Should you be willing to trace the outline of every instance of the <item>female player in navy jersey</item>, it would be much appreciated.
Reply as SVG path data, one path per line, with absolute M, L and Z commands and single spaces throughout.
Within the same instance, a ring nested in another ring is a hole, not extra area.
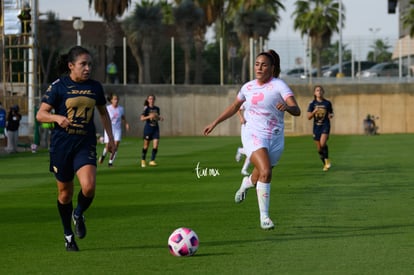
M 140 120 L 145 122 L 143 139 L 144 141 L 141 158 L 141 167 L 146 167 L 146 156 L 149 146 L 151 139 L 153 142 L 153 147 L 151 157 L 149 164 L 151 166 L 157 166 L 155 160 L 158 149 L 160 134 L 159 126 L 158 121 L 162 121 L 163 117 L 160 114 L 160 108 L 157 106 L 155 106 L 155 99 L 156 99 L 154 95 L 149 95 L 145 101 L 144 105 L 144 109 L 140 116 Z
M 314 99 L 309 105 L 307 112 L 307 116 L 309 120 L 313 119 L 313 138 L 317 147 L 318 152 L 323 163 L 323 171 L 328 171 L 331 166 L 331 163 L 329 159 L 328 148 L 327 142 L 329 137 L 330 131 L 330 120 L 334 117 L 332 105 L 330 101 L 324 98 L 324 90 L 322 86 L 318 85 L 314 87 Z
M 64 231 L 65 246 L 67 251 L 78 251 L 71 225 L 72 218 L 75 228 L 75 233 L 78 238 L 85 238 L 86 230 L 83 213 L 88 209 L 92 202 L 95 194 L 96 180 L 96 132 L 94 122 L 94 109 L 97 108 L 104 128 L 109 135 L 109 152 L 114 153 L 114 141 L 110 119 L 106 107 L 106 101 L 103 89 L 100 83 L 90 78 L 92 66 L 92 57 L 88 50 L 79 46 L 75 46 L 66 54 L 61 56 L 58 65 L 58 72 L 60 77 L 49 86 L 44 96 L 36 117 L 39 122 L 47 123 L 54 122 L 54 126 L 51 137 L 50 152 L 50 171 L 54 173 L 57 182 L 58 194 L 57 205 Z M 74 191 L 74 175 L 78 178 L 81 188 L 77 197 L 77 207 L 73 209 L 72 199 Z

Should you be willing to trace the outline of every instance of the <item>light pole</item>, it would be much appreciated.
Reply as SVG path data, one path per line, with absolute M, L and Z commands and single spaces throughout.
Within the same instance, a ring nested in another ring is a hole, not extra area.
M 339 71 L 337 77 L 341 77 L 345 76 L 343 74 L 342 62 L 343 60 L 342 45 L 342 23 L 343 25 L 342 18 L 342 0 L 340 0 L 339 3 L 339 44 L 338 53 L 339 61 L 338 59 L 339 67 Z
M 73 27 L 74 29 L 77 33 L 77 45 L 80 46 L 81 46 L 81 39 L 80 30 L 82 30 L 84 26 L 84 24 L 81 18 L 82 17 L 73 17 Z
M 376 62 L 377 49 L 376 44 L 376 33 L 377 33 L 382 29 L 378 28 L 369 28 L 369 31 L 373 34 L 374 48 L 373 57 L 373 61 Z

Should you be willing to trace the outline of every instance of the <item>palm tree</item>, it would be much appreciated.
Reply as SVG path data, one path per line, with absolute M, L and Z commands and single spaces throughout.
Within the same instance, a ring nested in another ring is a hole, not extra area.
M 105 23 L 106 31 L 106 45 L 107 49 L 106 54 L 107 62 L 109 63 L 113 61 L 115 44 L 116 29 L 117 23 L 117 17 L 122 16 L 131 4 L 131 0 L 116 0 L 118 1 L 110 0 L 89 0 L 89 9 L 94 5 L 94 9 L 97 14 L 104 19 Z
M 158 38 L 161 31 L 162 21 L 162 9 L 160 4 L 157 4 L 149 0 L 143 0 L 140 6 L 137 2 L 134 11 L 130 16 L 125 19 L 122 26 L 127 37 L 128 43 L 137 62 L 139 70 L 139 74 L 138 77 L 139 83 L 151 83 L 151 66 L 150 57 L 157 44 L 156 39 Z
M 134 57 L 138 67 L 138 83 L 143 83 L 144 79 L 144 68 L 143 61 L 141 55 L 141 50 L 139 46 L 141 42 L 141 38 L 135 28 L 135 24 L 133 16 L 129 16 L 124 19 L 122 23 L 122 27 L 125 33 L 127 39 L 127 43 L 130 49 L 132 54 Z
M 293 13 L 294 18 L 294 29 L 301 32 L 302 37 L 306 35 L 310 37 L 312 49 L 315 51 L 316 59 L 316 63 L 318 71 L 318 78 L 321 74 L 321 54 L 324 48 L 329 46 L 331 38 L 334 32 L 339 32 L 338 24 L 339 22 L 339 2 L 336 0 L 298 0 L 296 3 L 296 9 Z M 345 20 L 343 4 L 342 6 L 342 18 Z
M 373 45 L 370 46 L 373 50 L 368 53 L 367 60 L 376 62 L 380 63 L 381 62 L 387 62 L 391 61 L 392 57 L 392 53 L 388 51 L 391 47 L 391 46 L 387 44 L 387 41 L 384 41 L 380 39 L 376 39 L 378 40 L 375 40 Z
M 267 39 L 272 29 L 275 29 L 280 20 L 279 10 L 282 9 L 284 10 L 284 6 L 278 1 L 272 0 L 253 0 L 249 1 L 238 1 L 239 4 L 234 4 L 234 8 L 240 7 L 238 11 L 234 13 L 235 29 L 238 35 L 241 45 L 241 50 L 243 57 L 241 76 L 241 81 L 244 82 L 248 79 L 246 75 L 249 55 L 250 51 L 249 48 L 249 39 L 252 38 L 257 41 L 261 37 L 265 40 Z M 228 12 L 232 15 L 232 10 Z
M 221 14 L 223 9 L 224 1 L 222 0 L 195 0 L 195 4 L 203 10 L 204 15 L 204 19 L 195 31 L 194 40 L 195 38 L 195 58 L 196 56 L 195 65 L 195 74 L 194 83 L 202 83 L 203 70 L 204 66 L 202 60 L 202 54 L 204 50 L 205 42 L 205 36 L 207 28 L 217 21 Z
M 172 9 L 172 6 L 169 2 L 168 4 L 168 0 L 161 0 L 159 3 L 160 6 L 163 14 L 162 23 L 165 25 L 173 25 L 174 23 L 174 17 Z
M 223 6 L 225 1 L 221 0 L 193 0 L 194 4 L 199 8 L 203 9 L 204 18 L 197 27 L 194 31 L 195 62 L 195 72 L 194 83 L 200 83 L 202 82 L 204 63 L 203 65 L 202 55 L 206 43 L 205 38 L 206 32 L 208 27 L 215 23 L 222 14 Z M 177 0 L 175 2 L 179 5 L 185 1 Z
M 46 11 L 47 19 L 43 25 L 46 38 L 43 40 L 48 42 L 40 47 L 47 56 L 46 62 L 41 61 L 41 67 L 43 74 L 43 84 L 45 85 L 50 82 L 50 74 L 54 58 L 55 58 L 59 50 L 60 45 L 60 39 L 62 35 L 60 22 L 56 15 L 53 11 Z M 41 54 L 40 57 L 42 59 L 44 55 Z
M 203 10 L 195 5 L 193 1 L 189 0 L 184 0 L 183 2 L 173 9 L 173 13 L 175 20 L 180 42 L 184 52 L 184 57 L 185 71 L 184 84 L 190 84 L 190 72 L 191 68 L 190 63 L 192 46 L 194 42 L 194 34 L 197 29 L 204 24 L 204 15 Z
M 338 51 L 339 45 L 339 41 L 334 42 L 336 43 L 331 44 L 327 47 L 325 48 L 321 54 L 321 66 L 333 65 L 332 63 L 335 59 L 335 61 L 339 59 Z M 343 55 L 342 57 L 343 61 L 351 61 L 352 57 L 352 51 L 349 49 L 347 49 L 348 44 L 342 44 L 342 51 Z M 313 54 L 312 59 L 312 60 L 316 60 L 316 58 Z
M 414 0 L 410 0 L 409 5 L 410 3 L 410 9 L 405 9 L 407 10 L 403 11 L 402 18 L 402 22 L 404 27 L 409 29 L 409 33 L 412 38 L 414 35 Z

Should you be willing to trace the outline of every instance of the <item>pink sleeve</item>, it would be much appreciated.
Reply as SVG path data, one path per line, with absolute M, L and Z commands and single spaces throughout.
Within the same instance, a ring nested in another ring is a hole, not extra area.
M 280 92 L 283 99 L 286 101 L 286 99 L 292 96 L 294 96 L 293 92 L 290 88 L 285 82 L 281 82 L 280 88 L 281 92 Z

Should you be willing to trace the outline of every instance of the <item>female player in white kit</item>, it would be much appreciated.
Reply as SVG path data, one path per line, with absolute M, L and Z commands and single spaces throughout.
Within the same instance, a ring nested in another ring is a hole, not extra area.
M 270 189 L 270 185 L 272 177 L 272 168 L 276 165 L 280 158 L 284 148 L 284 113 L 285 111 L 295 116 L 299 116 L 301 112 L 292 91 L 284 81 L 278 78 L 280 71 L 280 59 L 278 55 L 274 50 L 260 53 L 256 58 L 254 67 L 256 79 L 245 83 L 242 87 L 233 103 L 229 106 L 210 124 L 204 128 L 204 135 L 208 135 L 218 124 L 236 114 L 244 102 L 245 110 L 244 114 L 246 121 L 245 128 L 242 134 L 242 143 L 247 155 L 254 166 L 252 174 L 248 177 L 244 178 L 240 187 L 235 196 L 236 204 L 243 201 L 249 188 L 256 187 L 260 214 L 260 222 L 261 228 L 266 230 L 274 228 L 274 224 L 269 216 Z
M 124 122 L 126 130 L 129 131 L 129 125 L 126 120 L 125 116 L 125 112 L 123 107 L 119 105 L 119 98 L 117 94 L 112 94 L 108 97 L 108 101 L 112 104 L 106 106 L 108 113 L 110 117 L 115 144 L 114 153 L 110 155 L 109 161 L 107 166 L 112 167 L 122 138 L 122 122 Z M 102 164 L 105 158 L 108 151 L 108 143 L 109 139 L 105 130 L 104 133 L 104 140 L 105 146 L 102 153 L 101 157 L 99 159 L 99 163 Z
M 250 165 L 250 159 L 247 157 L 243 147 L 238 147 L 236 153 L 235 158 L 238 163 L 241 159 L 242 155 L 244 155 L 246 156 L 241 170 L 241 174 L 247 176 L 251 174 L 248 171 L 248 169 Z M 243 133 L 246 121 L 244 117 L 244 106 L 242 105 L 240 109 L 237 113 L 239 117 L 241 125 L 241 135 L 243 135 Z

